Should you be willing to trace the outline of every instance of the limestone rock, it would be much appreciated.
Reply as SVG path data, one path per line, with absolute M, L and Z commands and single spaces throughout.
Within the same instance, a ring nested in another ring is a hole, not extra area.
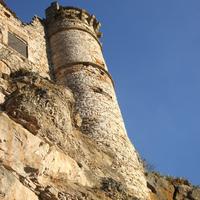
M 8 76 L 11 72 L 10 68 L 8 66 L 5 62 L 1 61 L 0 62 L 0 71 L 1 73 L 8 74 Z
M 153 172 L 149 173 L 146 173 L 147 181 L 147 185 L 151 192 L 150 193 L 151 200 L 195 200 L 200 199 L 200 188 L 195 186 L 192 186 L 188 181 L 184 179 L 171 177 L 167 176 L 161 176 L 160 174 Z
M 33 135 L 21 126 L 12 121 L 6 114 L 2 113 L 0 115 L 0 160 L 3 165 L 11 169 L 21 176 L 24 177 L 31 177 L 33 176 L 42 182 L 43 180 L 43 176 L 49 176 L 56 179 L 65 177 L 69 181 L 76 182 L 83 185 L 88 185 L 87 180 L 83 172 L 76 162 L 55 147 L 43 142 L 41 139 Z M 4 135 L 4 131 L 9 128 L 9 132 Z
M 3 104 L 5 100 L 5 95 L 4 94 L 0 92 L 0 104 Z
M 189 196 L 191 199 L 198 200 L 200 199 L 200 188 L 194 188 L 189 194 Z
M 14 174 L 17 181 L 35 197 L 41 199 L 89 199 L 87 200 L 114 199 L 125 200 L 135 198 L 128 190 L 116 170 L 112 169 L 112 164 L 115 158 L 107 153 L 102 151 L 94 141 L 79 131 L 81 120 L 80 116 L 74 112 L 74 99 L 70 90 L 54 83 L 42 77 L 35 73 L 24 71 L 19 71 L 4 79 L 6 85 L 5 90 L 7 93 L 0 115 L 0 160 L 2 167 L 7 169 Z M 15 193 L 12 198 L 19 194 Z
M 3 200 L 38 200 L 38 196 L 34 194 L 35 193 L 28 188 L 23 185 L 17 178 L 15 174 L 9 169 L 7 169 L 2 166 L 0 166 L 0 199 Z
M 25 71 L 19 71 L 13 74 L 13 78 L 11 82 L 12 87 L 17 89 L 12 93 L 12 95 L 6 99 L 5 108 L 8 114 L 14 119 L 25 127 L 30 131 L 35 134 L 39 134 L 54 143 L 58 143 L 64 140 L 65 138 L 64 134 L 69 134 L 72 130 L 72 126 L 71 115 L 73 114 L 70 110 L 74 100 L 71 91 L 61 86 L 59 86 L 33 73 L 29 73 Z M 53 131 L 57 134 L 52 134 Z

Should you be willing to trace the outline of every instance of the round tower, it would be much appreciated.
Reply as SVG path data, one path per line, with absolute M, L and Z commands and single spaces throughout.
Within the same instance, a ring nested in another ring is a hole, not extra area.
M 80 128 L 82 132 L 92 138 L 103 151 L 108 152 L 113 156 L 113 161 L 110 167 L 123 178 L 125 183 L 129 189 L 141 199 L 147 199 L 148 194 L 142 165 L 138 159 L 138 156 L 127 135 L 124 124 L 116 97 L 114 89 L 113 81 L 108 71 L 102 52 L 102 47 L 99 38 L 102 36 L 99 30 L 100 24 L 97 20 L 94 15 L 91 15 L 86 11 L 82 9 L 71 7 L 63 7 L 58 5 L 58 3 L 52 3 L 50 7 L 46 9 L 46 16 L 47 32 L 50 49 L 51 60 L 56 79 L 58 83 L 64 84 L 71 89 L 76 100 L 75 110 L 79 113 L 82 120 L 82 123 Z

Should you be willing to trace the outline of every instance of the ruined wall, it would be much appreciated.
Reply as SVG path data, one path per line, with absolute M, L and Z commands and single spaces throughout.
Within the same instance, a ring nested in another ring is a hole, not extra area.
M 0 103 L 3 103 L 5 99 L 5 95 L 3 90 L 7 89 L 5 87 L 5 81 L 1 77 L 3 73 L 8 75 L 12 72 L 22 69 L 38 72 L 41 76 L 45 77 L 49 77 L 49 66 L 47 56 L 47 47 L 46 43 L 44 26 L 42 20 L 36 17 L 35 16 L 30 24 L 25 24 L 19 20 L 16 16 L 4 3 L 0 2 Z
M 46 49 L 46 45 L 45 32 L 42 20 L 36 17 L 35 16 L 30 24 L 24 24 L 16 17 L 14 13 L 7 8 L 0 2 L 0 62 L 0 66 L 5 64 L 6 64 L 9 69 L 6 70 L 13 72 L 21 68 L 26 69 L 37 72 L 44 76 L 49 76 L 49 68 Z M 20 49 L 22 48 L 22 44 L 26 45 L 26 49 L 27 51 L 26 55 L 19 53 Z M 15 41 L 13 42 L 9 40 L 11 34 L 18 42 Z M 19 51 L 13 48 L 13 44 L 14 45 Z M 21 41 L 21 47 L 19 42 Z M 2 71 L 1 66 L 0 71 Z

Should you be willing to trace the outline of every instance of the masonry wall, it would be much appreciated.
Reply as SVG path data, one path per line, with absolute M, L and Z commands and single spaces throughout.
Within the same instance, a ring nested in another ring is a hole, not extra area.
M 42 22 L 43 21 L 36 17 L 35 16 L 30 24 L 25 24 L 20 21 L 15 15 L 15 14 L 6 7 L 0 3 L 0 71 L 3 73 L 7 65 L 6 72 L 12 72 L 17 70 L 21 68 L 26 69 L 40 73 L 43 76 L 49 76 L 49 68 L 47 56 L 45 33 L 44 27 Z M 27 57 L 21 54 L 10 46 L 8 40 L 10 33 L 25 44 L 27 45 Z
M 116 174 L 123 179 L 126 185 L 132 193 L 142 199 L 147 199 L 148 193 L 142 166 L 138 159 L 138 156 L 127 135 L 124 124 L 115 93 L 113 81 L 107 69 L 107 67 L 103 57 L 101 45 L 98 38 L 100 36 L 99 31 L 99 23 L 94 16 L 89 15 L 85 10 L 75 8 L 58 6 L 60 5 L 54 3 L 53 5 L 46 10 L 47 20 L 46 18 L 48 39 L 51 50 L 51 60 L 54 67 L 55 77 L 58 84 L 63 84 L 72 90 L 75 100 L 75 112 L 79 114 L 82 120 L 80 127 L 81 132 L 85 134 L 96 142 L 99 148 L 103 151 L 108 153 L 113 159 L 110 167 L 114 170 Z
M 101 47 L 94 37 L 89 34 L 86 32 L 79 30 L 70 29 L 70 30 L 58 32 L 59 33 L 54 34 L 50 37 L 51 51 L 51 55 L 52 59 L 55 64 L 55 70 L 59 69 L 61 67 L 65 66 L 69 64 L 80 62 L 90 62 L 95 63 L 102 66 L 106 69 L 106 66 L 102 53 Z M 65 57 L 65 59 L 62 58 Z

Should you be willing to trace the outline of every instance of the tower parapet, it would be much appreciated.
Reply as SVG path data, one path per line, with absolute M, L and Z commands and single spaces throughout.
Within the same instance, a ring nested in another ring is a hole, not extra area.
M 101 44 L 98 38 L 102 35 L 99 30 L 100 24 L 94 15 L 91 15 L 86 11 L 82 9 L 71 7 L 64 7 L 60 6 L 57 2 L 53 2 L 50 7 L 46 9 L 46 20 L 48 36 L 50 43 L 51 51 L 51 55 L 54 67 L 55 73 L 57 73 L 60 69 L 69 64 L 71 65 L 79 63 L 89 63 L 94 64 L 98 66 L 103 69 L 107 69 L 105 61 L 102 54 L 102 49 Z M 65 57 L 65 59 L 62 58 Z
M 101 24 L 97 20 L 95 16 L 94 15 L 90 15 L 86 10 L 78 8 L 72 7 L 64 7 L 60 6 L 57 2 L 55 2 L 51 4 L 51 6 L 46 11 L 46 13 L 47 21 L 51 23 L 58 23 L 59 26 L 60 27 L 55 30 L 56 29 L 52 29 L 50 32 L 50 34 L 54 34 L 56 32 L 67 28 L 70 29 L 76 28 L 77 29 L 82 29 L 80 30 L 86 31 L 93 35 L 96 39 L 101 37 L 103 35 L 102 34 L 99 29 L 100 29 Z M 63 19 L 67 20 L 65 21 L 66 23 L 59 24 L 59 20 L 63 20 Z

